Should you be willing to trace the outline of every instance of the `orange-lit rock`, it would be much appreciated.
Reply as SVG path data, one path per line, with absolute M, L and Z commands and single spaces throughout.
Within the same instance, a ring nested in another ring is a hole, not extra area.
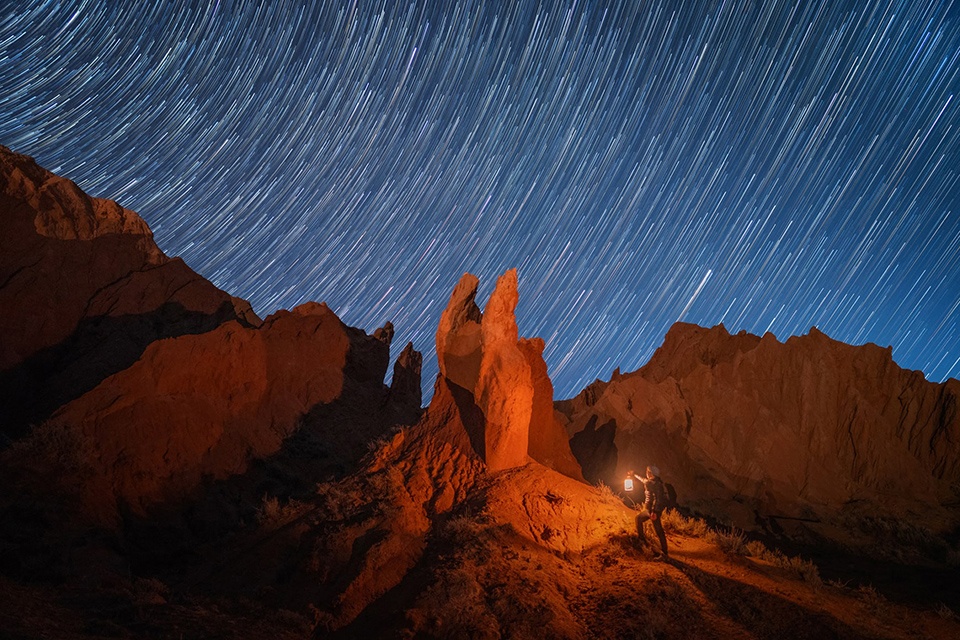
M 234 319 L 250 327 L 260 323 L 248 303 L 223 292 L 191 270 L 181 259 L 170 259 L 159 250 L 146 223 L 136 214 L 109 200 L 90 198 L 72 182 L 38 167 L 32 160 L 0 146 L 0 289 L 0 336 L 0 389 L 0 411 L 5 417 L 0 435 L 17 438 L 61 405 L 91 389 L 104 378 L 134 363 L 148 343 L 161 338 L 206 331 Z
M 581 478 L 579 468 L 571 453 L 562 428 L 555 419 L 552 407 L 552 388 L 542 356 L 544 342 L 519 338 L 515 315 L 518 298 L 516 270 L 509 270 L 500 277 L 482 313 L 475 302 L 478 278 L 466 273 L 452 292 L 447 308 L 442 314 L 436 338 L 442 388 L 449 389 L 449 395 L 457 399 L 457 406 L 472 417 L 464 424 L 475 450 L 492 472 L 526 464 L 530 457 L 573 478 Z
M 479 373 L 482 354 L 480 321 L 482 317 L 479 307 L 474 303 L 479 281 L 475 275 L 464 274 L 452 293 L 447 306 L 441 316 L 436 335 L 436 347 L 441 376 L 472 393 L 475 389 Z
M 591 387 L 575 399 L 556 405 L 566 414 L 575 449 L 585 469 L 596 470 L 593 478 L 616 484 L 627 470 L 656 462 L 687 503 L 714 514 L 730 513 L 741 526 L 769 516 L 819 520 L 835 518 L 840 512 L 907 517 L 941 529 L 951 518 L 944 507 L 956 502 L 960 476 L 960 416 L 957 412 L 960 382 L 930 383 L 918 372 L 902 370 L 891 359 L 891 350 L 872 345 L 852 346 L 832 340 L 817 330 L 781 343 L 772 336 L 730 335 L 721 325 L 710 330 L 678 322 L 647 365 L 636 372 Z M 592 431 L 609 424 L 613 427 L 612 447 Z
M 555 414 L 553 399 L 554 391 L 543 356 L 544 342 L 541 338 L 526 339 L 522 337 L 519 342 L 520 349 L 526 359 L 531 372 L 534 392 L 528 441 L 528 452 L 531 457 L 545 465 L 569 477 L 582 480 L 581 468 L 571 451 L 567 433 Z
M 105 524 L 114 523 L 118 505 L 138 514 L 151 504 L 184 496 L 205 477 L 216 479 L 243 472 L 251 460 L 273 455 L 298 428 L 315 430 L 343 451 L 359 447 L 389 426 L 377 418 L 390 393 L 383 385 L 389 344 L 345 326 L 324 304 L 310 303 L 271 315 L 259 328 L 244 327 L 233 320 L 205 334 L 182 336 L 152 343 L 134 365 L 104 380 L 99 386 L 61 409 L 32 438 L 42 443 L 56 437 L 69 444 L 75 479 L 86 514 Z M 332 417 L 323 408 L 350 401 L 350 395 L 361 399 Z
M 509 270 L 499 280 L 485 307 L 481 324 L 482 357 L 476 390 L 477 403 L 485 418 L 485 459 L 489 468 L 494 471 L 520 466 L 527 461 L 534 393 L 531 369 L 518 344 L 518 332 L 514 312 L 518 300 L 516 270 Z

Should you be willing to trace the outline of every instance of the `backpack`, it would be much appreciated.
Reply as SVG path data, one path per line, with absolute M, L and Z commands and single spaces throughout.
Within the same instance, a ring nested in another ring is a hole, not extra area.
M 678 507 L 677 506 L 677 494 L 673 485 L 669 483 L 663 483 L 664 487 L 664 510 Z

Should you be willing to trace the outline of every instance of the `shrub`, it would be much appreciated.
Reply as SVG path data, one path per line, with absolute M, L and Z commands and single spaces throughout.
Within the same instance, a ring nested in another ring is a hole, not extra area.
M 669 509 L 663 512 L 661 521 L 665 529 L 671 532 L 692 537 L 702 538 L 707 536 L 710 531 L 709 527 L 704 520 L 697 518 L 687 518 L 674 509 Z
M 355 487 L 343 482 L 328 482 L 318 484 L 315 491 L 316 501 L 328 520 L 343 520 L 361 501 Z
M 857 593 L 858 598 L 864 603 L 869 611 L 874 614 L 878 614 L 886 610 L 889 606 L 886 600 L 874 587 L 867 585 L 863 585 L 858 588 Z
M 821 588 L 823 584 L 818 568 L 813 562 L 804 560 L 799 557 L 792 557 L 787 559 L 787 567 L 792 571 L 801 579 L 815 589 Z
M 260 526 L 271 528 L 278 528 L 291 522 L 309 510 L 309 505 L 296 500 L 290 500 L 285 505 L 281 505 L 279 499 L 274 496 L 264 495 L 261 505 L 257 510 L 257 521 Z
M 615 494 L 611 488 L 601 481 L 599 481 L 595 488 L 599 496 L 603 498 L 614 498 Z
M 902 561 L 906 555 L 916 554 L 952 566 L 959 566 L 958 553 L 941 537 L 926 527 L 907 520 L 890 517 L 854 514 L 846 517 L 843 522 L 846 527 L 860 532 L 873 539 L 874 543 L 871 547 L 872 554 L 884 558 L 894 558 Z
M 138 578 L 134 581 L 133 588 L 133 603 L 139 606 L 158 604 L 166 604 L 166 599 L 169 595 L 169 588 L 161 581 L 151 578 Z
M 707 538 L 719 547 L 724 552 L 731 555 L 747 555 L 747 539 L 743 532 L 735 528 L 728 531 L 713 531 Z
M 769 562 L 775 566 L 793 573 L 796 577 L 811 585 L 815 589 L 819 589 L 823 584 L 818 568 L 813 562 L 804 560 L 799 557 L 789 557 L 777 549 L 768 549 L 762 542 L 754 540 L 746 544 L 746 555 Z

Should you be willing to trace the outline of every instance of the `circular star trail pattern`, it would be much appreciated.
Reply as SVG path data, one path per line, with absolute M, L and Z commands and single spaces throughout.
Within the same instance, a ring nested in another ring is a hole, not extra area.
M 411 340 L 425 353 L 424 381 L 428 391 L 436 373 L 433 334 L 453 286 L 465 271 L 481 276 L 481 305 L 504 269 L 520 270 L 520 334 L 543 337 L 557 397 L 569 397 L 594 378 L 642 366 L 677 320 L 787 338 L 815 327 L 846 343 L 892 345 L 894 360 L 937 381 L 960 374 L 960 3 L 919 0 L 884 2 L 377 2 L 158 2 L 13 2 L 0 15 L 0 142 L 71 178 L 92 195 L 114 199 L 145 217 L 165 253 L 180 256 L 223 289 L 250 300 L 261 315 L 310 300 L 326 301 L 347 323 L 371 331 L 390 319 L 397 327 L 396 346 Z

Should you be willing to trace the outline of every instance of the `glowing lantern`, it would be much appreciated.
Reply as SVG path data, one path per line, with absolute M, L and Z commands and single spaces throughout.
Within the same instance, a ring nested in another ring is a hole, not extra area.
M 628 491 L 633 491 L 634 488 L 633 479 L 628 477 L 624 481 L 624 490 L 630 492 Z

